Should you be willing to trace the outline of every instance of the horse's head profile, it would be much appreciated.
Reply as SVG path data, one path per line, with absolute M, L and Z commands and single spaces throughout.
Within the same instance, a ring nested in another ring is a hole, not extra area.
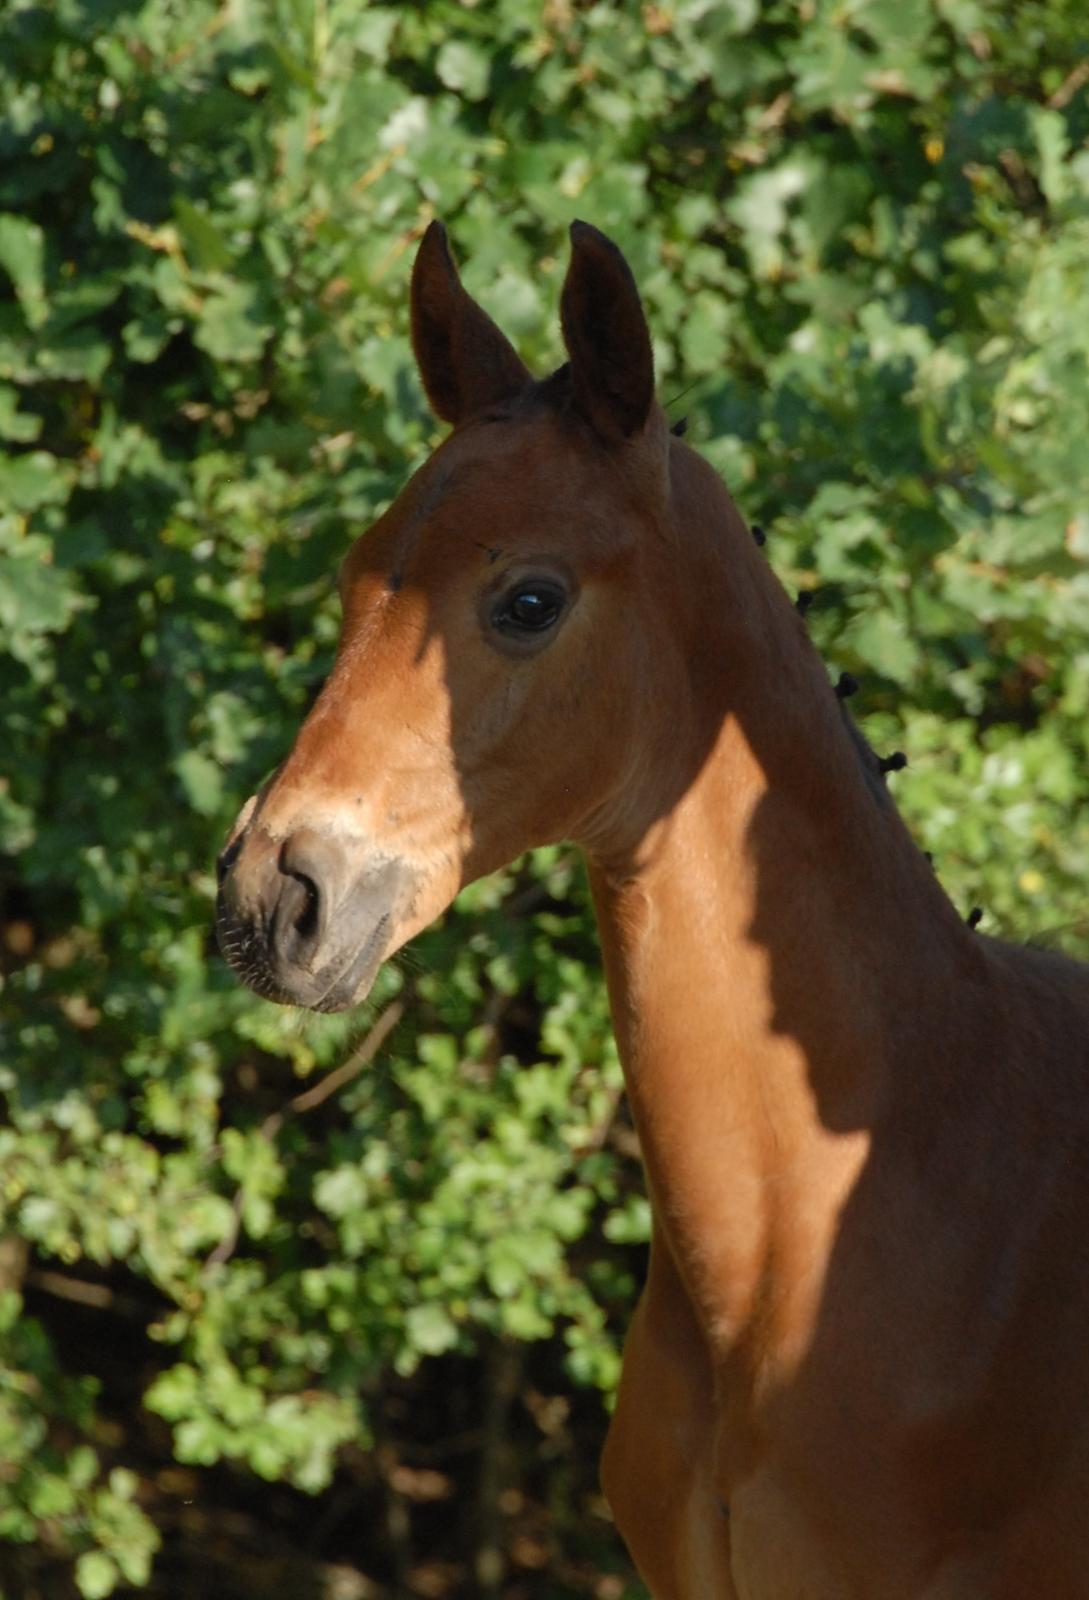
M 343 625 L 335 664 L 286 761 L 242 811 L 220 860 L 219 935 L 223 951 L 243 980 L 271 998 L 324 1010 L 343 1009 L 364 997 L 382 960 L 442 912 L 462 886 L 534 846 L 569 837 L 606 860 L 634 847 L 662 799 L 657 778 L 679 713 L 660 692 L 663 671 L 689 627 L 698 631 L 698 597 L 678 586 L 670 459 L 679 448 L 655 399 L 651 344 L 634 279 L 619 249 L 595 228 L 576 223 L 560 310 L 569 363 L 539 383 L 460 281 L 439 223 L 422 240 L 412 277 L 411 316 L 415 356 L 433 410 L 454 428 L 373 527 L 355 541 L 339 572 Z M 697 473 L 711 471 L 684 449 Z

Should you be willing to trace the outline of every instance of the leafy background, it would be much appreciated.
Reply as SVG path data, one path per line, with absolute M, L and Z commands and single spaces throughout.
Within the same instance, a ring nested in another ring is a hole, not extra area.
M 433 215 L 448 221 L 473 289 L 542 371 L 560 358 L 555 313 L 571 217 L 594 220 L 630 254 L 655 332 L 660 392 L 728 482 L 788 585 L 817 591 L 810 621 L 833 669 L 855 673 L 865 731 L 911 753 L 895 791 L 956 903 L 985 907 L 983 928 L 1089 949 L 1084 892 L 1089 866 L 1089 60 L 1081 1 L 899 0 L 671 0 L 641 6 L 562 0 L 393 5 L 350 0 L 9 0 L 0 23 L 0 1026 L 0 1572 L 6 1596 L 96 1598 L 129 1586 L 158 1595 L 633 1597 L 641 1593 L 605 1517 L 594 1469 L 648 1226 L 579 864 L 570 851 L 546 851 L 471 889 L 348 1019 L 299 1018 L 240 991 L 211 947 L 212 856 L 238 802 L 282 754 L 331 658 L 334 565 L 437 437 L 408 358 L 405 285 L 414 244 Z

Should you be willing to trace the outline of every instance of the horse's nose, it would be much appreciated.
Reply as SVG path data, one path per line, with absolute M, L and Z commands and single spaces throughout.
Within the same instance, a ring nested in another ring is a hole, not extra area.
M 347 870 L 344 852 L 338 843 L 312 829 L 302 828 L 279 840 L 259 826 L 242 831 L 230 841 L 217 862 L 218 883 L 217 924 L 222 951 L 231 963 L 252 973 L 260 967 L 273 987 L 294 989 L 300 979 L 304 988 L 322 963 L 324 946 L 333 914 L 343 898 Z
M 301 829 L 288 837 L 281 847 L 278 862 L 281 883 L 269 927 L 270 952 L 283 968 L 311 969 L 322 947 L 328 930 L 331 910 L 337 901 L 342 870 L 342 852 L 334 841 L 309 829 Z
M 350 835 L 333 835 L 303 826 L 285 836 L 271 833 L 258 818 L 239 840 L 228 843 L 216 907 L 216 930 L 222 955 L 251 989 L 270 999 L 326 1011 L 344 1010 L 367 992 L 390 940 L 390 926 L 400 903 L 411 902 L 413 875 L 401 860 L 368 858 L 365 841 Z

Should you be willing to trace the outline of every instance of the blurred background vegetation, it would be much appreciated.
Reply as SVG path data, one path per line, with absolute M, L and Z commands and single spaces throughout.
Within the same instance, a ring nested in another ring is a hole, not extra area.
M 407 275 L 416 241 L 433 215 L 448 222 L 470 286 L 542 372 L 560 359 L 555 313 L 571 217 L 593 220 L 629 253 L 654 329 L 661 396 L 724 476 L 788 585 L 817 591 L 811 623 L 830 665 L 860 678 L 859 715 L 871 739 L 911 754 L 895 791 L 957 905 L 985 907 L 983 929 L 1089 949 L 1089 60 L 1082 0 L 719 0 L 430 0 L 8 0 L 0 17 L 0 1334 L 0 1588 L 9 1600 L 96 1598 L 131 1586 L 160 1597 L 635 1597 L 639 1592 L 596 1491 L 596 1459 L 648 1226 L 578 859 L 559 848 L 473 887 L 349 1018 L 304 1018 L 254 999 L 231 980 L 210 941 L 214 852 L 237 805 L 283 753 L 330 661 L 336 561 L 435 441 L 406 342 Z

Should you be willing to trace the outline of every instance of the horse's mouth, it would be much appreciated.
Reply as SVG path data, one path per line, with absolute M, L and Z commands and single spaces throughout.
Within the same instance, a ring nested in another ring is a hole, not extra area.
M 372 987 L 387 946 L 390 914 L 385 912 L 374 925 L 368 937 L 344 970 L 336 977 L 320 1000 L 310 1008 L 323 1013 L 332 1013 L 348 1009 L 364 1000 Z

